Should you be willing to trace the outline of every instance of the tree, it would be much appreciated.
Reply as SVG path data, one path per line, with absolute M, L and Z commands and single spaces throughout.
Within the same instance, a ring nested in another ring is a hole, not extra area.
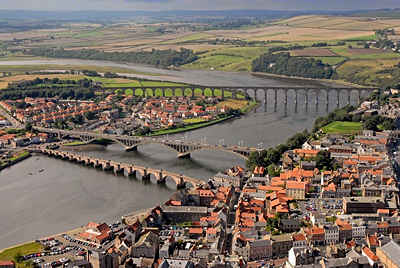
M 20 263 L 24 260 L 23 258 L 23 254 L 22 256 L 21 252 L 17 252 L 13 257 L 14 262 L 19 263 Z
M 273 164 L 270 164 L 267 169 L 268 171 L 268 175 L 271 177 L 275 177 L 280 175 L 280 169 L 277 165 Z
M 95 113 L 94 113 L 90 111 L 85 113 L 84 112 L 84 116 L 87 120 L 91 120 L 95 119 Z
M 331 157 L 330 152 L 324 150 L 319 152 L 318 153 L 315 160 L 316 160 L 316 167 L 321 170 L 332 170 L 333 168 L 333 160 Z
M 149 127 L 145 126 L 141 128 L 137 131 L 138 135 L 139 135 L 143 136 L 151 133 L 151 129 Z
M 378 130 L 378 126 L 380 123 L 379 116 L 370 116 L 364 121 L 363 126 L 365 129 L 370 130 L 374 130 L 374 131 Z
M 32 123 L 28 122 L 27 124 L 26 122 L 25 129 L 25 130 L 29 132 L 32 131 Z

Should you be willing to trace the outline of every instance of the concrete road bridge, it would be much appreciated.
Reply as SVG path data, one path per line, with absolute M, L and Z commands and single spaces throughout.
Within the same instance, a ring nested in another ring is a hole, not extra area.
M 128 151 L 137 150 L 138 146 L 148 144 L 160 144 L 176 152 L 179 159 L 180 158 L 189 158 L 192 152 L 203 150 L 223 151 L 235 154 L 247 160 L 251 152 L 261 151 L 263 149 L 237 146 L 217 145 L 213 145 L 189 141 L 169 140 L 161 138 L 142 137 L 119 135 L 114 135 L 90 132 L 82 132 L 47 128 L 37 127 L 36 126 L 32 129 L 57 136 L 59 139 L 68 138 L 66 137 L 78 139 L 84 142 L 89 143 L 98 139 L 106 139 L 117 143 L 124 147 Z
M 128 163 L 124 163 L 108 160 L 96 158 L 75 153 L 67 152 L 56 150 L 42 148 L 35 151 L 46 155 L 73 162 L 79 163 L 84 165 L 102 169 L 104 171 L 111 171 L 115 174 L 123 174 L 127 177 L 132 176 L 141 175 L 142 180 L 150 180 L 152 175 L 159 184 L 166 184 L 167 179 L 171 179 L 177 186 L 177 188 L 184 188 L 189 184 L 193 186 L 205 184 L 205 182 L 199 179 L 194 178 L 180 174 L 163 170 L 150 168 L 136 165 Z

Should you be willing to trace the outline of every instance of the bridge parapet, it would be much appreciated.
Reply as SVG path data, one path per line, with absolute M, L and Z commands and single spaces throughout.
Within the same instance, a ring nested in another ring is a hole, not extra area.
M 165 183 L 168 177 L 172 179 L 176 184 L 178 188 L 185 187 L 187 183 L 194 185 L 205 184 L 204 181 L 179 174 L 167 171 L 160 169 L 156 169 L 133 165 L 131 164 L 101 159 L 91 157 L 73 153 L 47 149 L 41 149 L 40 152 L 46 155 L 53 156 L 55 157 L 64 155 L 65 157 L 63 159 L 71 161 L 75 161 L 79 163 L 83 163 L 88 165 L 93 164 L 94 167 L 100 167 L 104 170 L 108 170 L 112 169 L 116 173 L 123 172 L 125 176 L 129 176 L 134 175 L 138 172 L 142 174 L 142 179 L 149 180 L 151 173 L 156 179 L 157 183 Z

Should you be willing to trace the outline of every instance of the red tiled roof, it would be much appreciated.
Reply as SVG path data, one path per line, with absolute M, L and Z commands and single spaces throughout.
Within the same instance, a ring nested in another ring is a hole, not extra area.
M 365 247 L 362 249 L 365 255 L 370 259 L 375 262 L 379 261 L 379 258 L 367 247 Z
M 190 234 L 202 234 L 203 232 L 202 228 L 190 228 L 189 231 Z
M 292 237 L 294 241 L 305 241 L 306 239 L 304 235 L 305 234 L 299 233 L 295 234 L 293 234 Z
M 12 266 L 16 264 L 12 261 L 6 261 L 0 260 L 0 266 Z

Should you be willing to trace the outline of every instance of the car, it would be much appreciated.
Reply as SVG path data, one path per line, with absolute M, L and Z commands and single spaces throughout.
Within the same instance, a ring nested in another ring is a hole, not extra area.
M 44 260 L 39 258 L 34 260 L 33 261 L 34 264 L 39 264 L 43 262 L 44 262 Z
M 87 254 L 83 251 L 80 251 L 76 253 L 76 256 L 84 256 Z
M 62 257 L 64 258 L 59 259 L 59 261 L 63 264 L 64 264 L 70 261 L 68 258 Z

